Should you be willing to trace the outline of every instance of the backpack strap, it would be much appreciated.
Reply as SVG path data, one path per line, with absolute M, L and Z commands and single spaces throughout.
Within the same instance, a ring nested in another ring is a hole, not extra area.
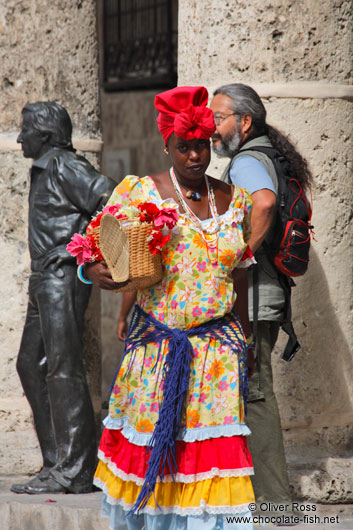
M 295 285 L 294 281 L 290 278 L 286 277 L 279 273 L 279 280 L 285 294 L 284 320 L 281 324 L 282 329 L 289 337 L 284 351 L 282 355 L 282 359 L 288 362 L 292 360 L 297 352 L 301 347 L 300 343 L 298 342 L 296 334 L 294 330 L 292 322 L 291 299 L 291 287 Z
M 256 347 L 257 334 L 258 326 L 258 322 L 259 300 L 259 283 L 258 264 L 254 264 L 252 267 L 253 283 L 253 323 L 252 327 L 253 339 L 254 346 Z

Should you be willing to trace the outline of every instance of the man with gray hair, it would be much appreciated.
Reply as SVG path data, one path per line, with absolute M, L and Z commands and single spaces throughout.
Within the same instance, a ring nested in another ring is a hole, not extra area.
M 249 244 L 257 260 L 256 275 L 252 270 L 248 272 L 249 292 L 249 319 L 254 322 L 253 306 L 258 304 L 257 312 L 256 351 L 256 366 L 254 374 L 249 381 L 249 388 L 247 422 L 252 432 L 249 441 L 249 445 L 253 458 L 255 474 L 253 478 L 253 485 L 257 501 L 277 502 L 290 504 L 291 500 L 279 412 L 273 388 L 271 360 L 271 354 L 278 336 L 279 328 L 284 319 L 285 295 L 278 271 L 269 258 L 267 242 L 271 239 L 277 204 L 278 181 L 275 168 L 271 159 L 266 153 L 266 148 L 275 148 L 286 157 L 304 189 L 309 187 L 311 176 L 305 161 L 286 137 L 277 130 L 266 123 L 266 110 L 258 94 L 249 86 L 237 83 L 219 87 L 215 92 L 210 106 L 213 111 L 217 129 L 212 138 L 214 152 L 219 156 L 232 158 L 222 177 L 226 181 L 248 189 L 253 199 L 253 205 L 251 221 L 252 232 Z M 259 293 L 255 297 L 253 291 Z
M 84 318 L 92 286 L 79 282 L 75 261 L 66 250 L 66 246 L 75 232 L 83 232 L 96 211 L 102 208 L 114 187 L 114 183 L 96 171 L 86 159 L 76 154 L 71 142 L 72 126 L 71 119 L 65 108 L 54 102 L 36 102 L 25 106 L 22 111 L 22 129 L 17 141 L 21 144 L 24 157 L 34 159 L 30 174 L 28 234 L 31 263 L 28 309 L 17 362 L 17 369 L 26 396 L 32 409 L 35 427 L 43 459 L 43 468 L 35 478 L 24 484 L 14 484 L 10 489 L 16 493 L 27 493 L 32 494 L 65 492 L 82 493 L 90 492 L 96 463 L 96 438 L 94 414 L 84 370 L 82 354 L 82 341 Z

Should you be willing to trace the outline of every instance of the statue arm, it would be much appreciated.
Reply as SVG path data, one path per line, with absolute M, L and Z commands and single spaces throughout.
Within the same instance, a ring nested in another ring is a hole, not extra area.
M 58 170 L 63 189 L 68 199 L 81 211 L 89 218 L 90 218 L 105 205 L 116 185 L 113 180 L 99 173 L 89 162 L 84 159 L 79 159 L 60 160 L 58 162 Z

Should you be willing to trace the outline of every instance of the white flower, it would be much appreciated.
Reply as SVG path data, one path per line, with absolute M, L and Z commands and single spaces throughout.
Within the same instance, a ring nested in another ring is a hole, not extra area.
M 213 401 L 213 405 L 211 411 L 212 412 L 216 414 L 217 414 L 222 411 L 220 410 L 226 408 L 227 404 L 225 395 L 223 398 L 222 396 L 218 397 L 216 396 Z
M 185 286 L 185 289 L 179 291 L 180 301 L 187 302 L 192 302 L 196 295 L 195 291 L 193 291 L 187 286 Z
M 170 314 L 168 318 L 167 323 L 168 326 L 174 327 L 176 326 L 178 322 L 175 314 Z
M 205 281 L 204 284 L 204 285 L 212 290 L 218 291 L 219 285 L 219 280 L 213 275 L 211 275 L 210 279 Z
M 193 271 L 196 266 L 196 259 L 193 259 L 191 260 L 185 257 L 183 257 L 181 263 L 180 263 L 177 265 L 179 270 L 180 271 L 184 274 L 193 274 Z

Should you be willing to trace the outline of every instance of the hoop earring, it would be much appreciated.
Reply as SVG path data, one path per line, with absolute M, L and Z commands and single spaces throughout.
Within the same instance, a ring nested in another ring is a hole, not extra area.
M 167 148 L 163 148 L 165 149 L 163 150 L 166 155 L 169 155 L 169 152 Z

